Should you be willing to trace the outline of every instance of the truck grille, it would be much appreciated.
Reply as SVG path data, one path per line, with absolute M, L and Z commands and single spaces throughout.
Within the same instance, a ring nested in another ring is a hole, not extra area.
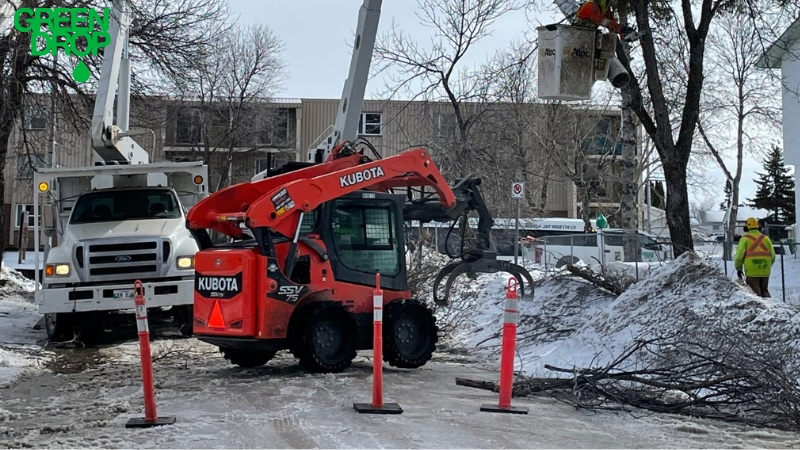
M 85 253 L 77 258 L 80 264 L 86 262 L 85 272 L 89 280 L 108 280 L 148 276 L 160 276 L 162 266 L 169 252 L 169 243 L 161 239 L 142 241 L 121 241 L 97 243 L 85 242 L 79 249 L 83 248 Z

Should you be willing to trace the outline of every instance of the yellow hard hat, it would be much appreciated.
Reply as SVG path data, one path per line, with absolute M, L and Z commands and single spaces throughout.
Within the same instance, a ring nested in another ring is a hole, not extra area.
M 759 228 L 759 223 L 757 219 L 752 217 L 746 219 L 745 225 L 746 225 L 748 229 L 754 230 Z

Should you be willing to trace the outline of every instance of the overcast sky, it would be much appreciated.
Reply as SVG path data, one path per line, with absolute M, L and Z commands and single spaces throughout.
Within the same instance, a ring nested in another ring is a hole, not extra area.
M 239 14 L 241 23 L 263 23 L 269 26 L 285 43 L 285 59 L 288 64 L 288 79 L 278 96 L 289 98 L 339 98 L 349 68 L 350 48 L 356 27 L 358 12 L 363 0 L 230 0 L 231 8 Z M 496 23 L 491 36 L 482 41 L 471 52 L 471 57 L 464 63 L 471 66 L 479 64 L 513 41 L 526 37 L 533 40 L 537 26 L 561 19 L 546 13 L 521 12 L 507 15 Z M 417 13 L 417 5 L 415 0 L 384 0 L 378 33 L 385 33 L 395 25 L 405 33 L 417 37 L 421 43 L 429 42 L 431 31 L 420 23 Z M 724 177 L 720 169 L 711 166 L 706 172 L 712 185 L 703 190 L 693 189 L 692 196 L 695 201 L 701 201 L 710 194 L 717 204 L 722 200 Z M 755 171 L 761 171 L 760 156 L 745 161 L 741 190 L 742 202 L 755 194 Z M 379 75 L 368 82 L 367 98 L 375 98 L 386 87 L 384 75 Z

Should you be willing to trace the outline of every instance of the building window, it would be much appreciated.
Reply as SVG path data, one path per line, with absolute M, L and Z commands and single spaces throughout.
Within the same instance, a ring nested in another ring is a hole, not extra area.
M 34 168 L 41 168 L 45 166 L 43 158 L 41 156 L 37 155 L 22 154 L 17 156 L 17 179 L 33 179 Z
M 601 136 L 611 136 L 612 130 L 612 121 L 610 117 L 602 117 L 597 123 L 595 129 L 595 134 Z
M 47 115 L 47 111 L 45 108 L 38 106 L 27 106 L 23 112 L 23 125 L 25 130 L 30 131 L 37 131 L 46 130 L 48 121 Z
M 285 147 L 289 141 L 289 118 L 290 114 L 288 109 L 272 109 L 264 112 L 263 116 L 261 129 L 258 136 L 259 140 L 258 144 L 274 147 Z
M 437 137 L 442 138 L 449 139 L 455 137 L 456 127 L 456 119 L 455 114 L 451 113 L 438 113 L 435 117 L 435 122 L 437 134 Z
M 382 135 L 382 113 L 362 113 L 360 118 L 358 130 L 358 135 L 373 136 L 378 136 Z
M 176 111 L 176 120 L 175 145 L 195 145 L 203 143 L 203 111 L 198 108 L 181 108 Z
M 15 227 L 19 228 L 22 222 L 23 212 L 24 211 L 28 212 L 27 223 L 27 227 L 33 227 L 35 222 L 35 218 L 33 214 L 34 210 L 34 205 L 30 204 L 16 204 Z M 38 205 L 39 216 L 41 215 L 42 205 Z

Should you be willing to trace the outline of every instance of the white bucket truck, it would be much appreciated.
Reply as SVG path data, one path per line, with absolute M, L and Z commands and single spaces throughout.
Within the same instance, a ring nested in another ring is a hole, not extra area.
M 185 334 L 190 334 L 194 285 L 194 256 L 199 248 L 185 225 L 186 211 L 207 195 L 207 167 L 201 162 L 175 163 L 154 163 L 151 156 L 129 136 L 153 132 L 149 130 L 128 130 L 130 110 L 130 63 L 127 55 L 129 16 L 120 2 L 115 2 L 109 28 L 110 44 L 106 47 L 94 111 L 91 129 L 94 167 L 39 169 L 34 176 L 34 212 L 42 205 L 42 224 L 35 220 L 34 241 L 36 249 L 40 249 L 40 227 L 53 246 L 47 245 L 41 279 L 37 269 L 35 300 L 40 313 L 44 314 L 48 336 L 54 340 L 73 339 L 76 330 L 92 328 L 108 314 L 133 309 L 133 282 L 140 279 L 144 284 L 149 307 L 171 309 Z M 117 123 L 114 125 L 114 100 L 117 92 Z M 35 267 L 42 268 L 36 251 Z

